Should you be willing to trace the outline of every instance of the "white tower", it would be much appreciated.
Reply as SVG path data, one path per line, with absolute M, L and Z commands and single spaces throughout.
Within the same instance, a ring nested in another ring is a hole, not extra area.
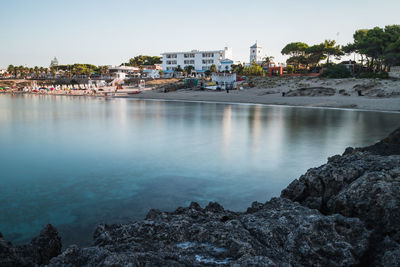
M 262 56 L 262 47 L 258 45 L 257 40 L 256 43 L 252 46 L 250 48 L 250 64 L 254 62 L 257 63 L 261 63 L 263 61 Z

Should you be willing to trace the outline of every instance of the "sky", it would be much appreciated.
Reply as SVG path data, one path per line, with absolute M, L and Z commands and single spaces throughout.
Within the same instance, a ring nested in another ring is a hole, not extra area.
M 233 49 L 233 60 L 249 62 L 249 47 L 257 41 L 263 48 L 263 54 L 274 57 L 276 62 L 284 62 L 287 58 L 279 53 L 287 43 L 298 41 L 304 42 L 310 45 L 319 43 L 326 39 L 334 39 L 340 44 L 350 43 L 355 30 L 395 24 L 400 24 L 400 0 L 338 0 L 332 1 L 318 0 L 288 0 L 284 1 L 256 0 L 247 1 L 233 0 L 203 0 L 199 1 L 181 0 L 149 0 L 145 1 L 127 0 L 0 0 L 0 68 L 6 68 L 9 64 L 32 66 L 49 66 L 51 60 L 55 55 L 61 64 L 86 63 L 98 65 L 118 65 L 140 54 L 159 56 L 163 51 L 218 50 L 228 46 Z

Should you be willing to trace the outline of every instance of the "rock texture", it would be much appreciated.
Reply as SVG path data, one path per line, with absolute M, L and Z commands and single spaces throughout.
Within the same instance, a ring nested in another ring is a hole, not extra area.
M 373 145 L 367 147 L 361 148 L 355 148 L 357 149 L 350 148 L 346 149 L 345 153 L 343 154 L 350 154 L 354 152 L 354 150 L 356 151 L 360 151 L 369 152 L 372 154 L 382 155 L 386 156 L 391 155 L 400 155 L 400 128 L 396 129 L 398 130 L 393 131 L 390 135 L 379 142 Z
M 373 230 L 370 246 L 371 253 L 367 253 L 365 258 L 368 262 L 373 261 L 378 262 L 386 250 L 381 248 L 387 247 L 388 239 L 392 245 L 393 252 L 386 252 L 392 256 L 383 257 L 383 259 L 397 260 L 397 264 L 400 264 L 399 258 L 400 226 L 400 163 L 400 129 L 396 129 L 391 135 L 374 145 L 369 147 L 356 149 L 348 148 L 342 156 L 337 155 L 330 158 L 327 164 L 309 170 L 297 180 L 293 181 L 287 188 L 283 190 L 281 196 L 300 203 L 305 206 L 319 210 L 324 214 L 340 214 L 347 217 L 356 217 L 360 219 L 366 224 L 367 228 Z M 381 266 L 387 266 L 383 261 Z M 380 250 L 382 253 L 375 252 Z
M 51 260 L 50 266 L 79 265 L 126 265 L 130 263 L 137 265 L 149 264 L 163 266 L 196 266 L 228 264 L 234 266 L 252 265 L 261 266 L 286 266 L 295 265 L 346 266 L 358 264 L 360 258 L 368 248 L 369 232 L 360 220 L 339 215 L 325 216 L 318 212 L 283 198 L 276 198 L 264 204 L 256 203 L 245 213 L 237 213 L 226 211 L 218 203 L 211 203 L 203 209 L 197 203 L 193 203 L 187 208 L 179 208 L 174 212 L 170 213 L 151 210 L 143 222 L 120 225 L 101 225 L 96 229 L 94 247 L 86 248 L 69 247 L 62 255 Z
M 39 236 L 33 239 L 30 244 L 21 246 L 13 246 L 11 243 L 4 240 L 0 233 L 0 266 L 4 267 L 25 266 L 33 266 L 47 264 L 51 258 L 55 257 L 61 253 L 61 248 L 62 246 L 60 237 L 57 230 L 51 225 L 47 225 L 41 232 Z
M 222 265 L 235 266 L 400 266 L 400 128 L 380 142 L 372 146 L 364 148 L 348 148 L 343 155 L 337 155 L 329 158 L 327 163 L 317 168 L 312 168 L 282 191 L 281 197 L 272 199 L 264 204 L 256 202 L 245 212 L 234 212 L 226 210 L 217 203 L 211 203 L 203 209 L 196 202 L 185 208 L 180 207 L 175 212 L 163 212 L 151 209 L 143 221 L 124 224 L 106 225 L 99 225 L 94 233 L 94 241 L 91 247 L 82 248 L 71 246 L 61 253 L 61 241 L 56 229 L 49 225 L 27 246 L 14 246 L 0 237 L 0 266 L 33 266 L 37 265 L 60 266 L 218 266 Z

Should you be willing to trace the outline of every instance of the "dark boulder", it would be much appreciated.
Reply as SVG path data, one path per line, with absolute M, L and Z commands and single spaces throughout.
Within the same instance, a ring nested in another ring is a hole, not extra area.
M 355 151 L 370 152 L 371 154 L 386 155 L 384 156 L 391 155 L 400 155 L 400 128 L 399 128 L 394 131 L 387 137 L 375 144 L 367 147 L 353 149 L 351 148 L 346 149 L 345 154 L 349 154 L 354 152 Z
M 86 248 L 70 247 L 61 255 L 51 260 L 50 266 L 81 265 L 124 266 L 130 264 L 134 266 L 211 266 L 222 265 L 241 266 L 245 265 L 260 266 L 283 266 L 287 265 L 308 266 L 314 265 L 327 266 L 345 266 L 358 264 L 361 257 L 367 250 L 370 233 L 359 219 L 344 217 L 340 215 L 325 216 L 318 212 L 283 198 L 275 198 L 265 204 L 257 205 L 258 209 L 243 213 L 229 212 L 217 203 L 211 203 L 204 209 L 193 203 L 187 208 L 179 208 L 178 212 L 152 212 L 145 221 L 132 223 L 98 227 L 93 247 Z
M 13 246 L 11 242 L 6 242 L 0 235 L 0 266 L 31 266 L 48 264 L 51 258 L 58 256 L 61 252 L 61 248 L 62 246 L 61 239 L 56 228 L 49 224 L 43 229 L 38 237 L 32 239 L 31 243 L 27 245 L 17 246 Z
M 400 157 L 398 149 L 400 142 L 400 128 L 386 138 L 374 145 L 366 148 L 349 149 L 341 156 L 337 155 L 328 159 L 328 163 L 316 168 L 311 169 L 305 174 L 291 183 L 287 188 L 282 191 L 281 196 L 311 208 L 315 208 L 327 215 L 337 213 L 347 217 L 356 217 L 362 220 L 368 228 L 373 230 L 373 237 L 370 241 L 370 250 L 375 252 L 364 256 L 370 261 L 381 262 L 370 255 L 387 260 L 398 260 L 398 252 L 390 252 L 383 258 L 383 252 L 377 255 L 376 251 L 386 251 L 382 246 L 386 243 L 384 241 L 388 238 L 396 243 L 400 243 Z

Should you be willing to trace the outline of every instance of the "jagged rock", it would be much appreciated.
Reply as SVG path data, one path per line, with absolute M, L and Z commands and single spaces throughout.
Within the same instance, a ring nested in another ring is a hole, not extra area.
M 374 250 L 385 251 L 380 248 L 384 239 L 389 237 L 395 242 L 400 242 L 400 156 L 397 151 L 400 141 L 400 129 L 398 129 L 377 144 L 366 148 L 354 149 L 348 148 L 342 156 L 337 155 L 330 158 L 327 164 L 309 170 L 297 180 L 293 181 L 287 188 L 282 191 L 281 197 L 287 198 L 312 208 L 316 208 L 325 214 L 333 214 L 338 213 L 348 217 L 356 217 L 364 221 L 369 229 L 373 229 L 374 237 L 370 245 Z M 388 258 L 392 260 L 399 260 L 398 251 Z
M 400 244 L 394 241 L 387 237 L 381 242 L 378 247 L 378 251 L 375 251 L 374 254 L 376 256 L 374 264 L 376 266 L 399 266 L 400 260 Z
M 62 242 L 61 244 L 61 239 L 56 228 L 49 224 L 42 230 L 39 236 L 33 239 L 30 244 L 21 246 L 13 246 L 11 242 L 6 242 L 0 234 L 0 266 L 4 267 L 11 266 L 32 266 L 46 264 L 50 261 L 51 258 L 58 256 L 61 252 Z
M 246 265 L 263 266 L 267 265 L 274 266 L 290 265 L 305 266 L 315 265 L 346 266 L 360 263 L 359 259 L 368 248 L 369 232 L 360 220 L 339 215 L 325 216 L 318 212 L 283 198 L 275 198 L 263 205 L 258 205 L 257 209 L 244 213 L 238 213 L 224 210 L 218 203 L 211 203 L 203 210 L 197 203 L 193 203 L 187 208 L 179 208 L 173 213 L 151 211 L 143 222 L 113 225 L 100 225 L 95 232 L 94 246 L 87 248 L 70 247 L 61 255 L 51 260 L 50 266 L 77 265 L 91 265 L 120 266 L 130 263 L 134 266 L 138 265 L 167 266 L 211 266 L 225 264 L 240 266 Z
M 362 148 L 357 148 L 355 149 L 351 148 L 347 148 L 344 154 L 350 154 L 354 152 L 355 151 L 360 151 L 369 152 L 373 154 L 383 155 L 387 156 L 388 155 L 400 155 L 400 128 L 399 128 L 394 131 L 387 137 L 377 143 L 373 145 Z

